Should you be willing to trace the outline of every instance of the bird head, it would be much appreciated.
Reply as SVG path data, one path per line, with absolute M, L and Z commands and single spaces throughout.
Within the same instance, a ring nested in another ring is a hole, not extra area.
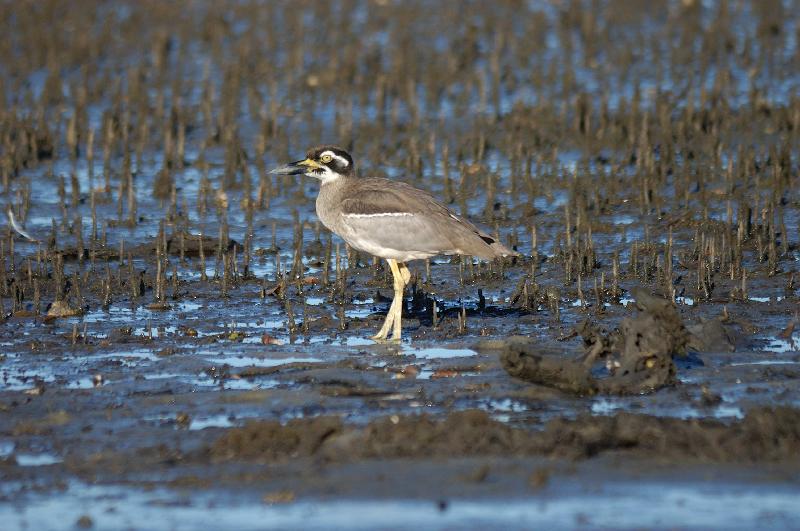
M 321 146 L 310 149 L 306 154 L 305 159 L 290 163 L 273 170 L 269 173 L 285 175 L 297 175 L 301 174 L 319 179 L 324 184 L 343 176 L 351 176 L 354 172 L 354 165 L 352 157 L 344 150 L 335 146 Z

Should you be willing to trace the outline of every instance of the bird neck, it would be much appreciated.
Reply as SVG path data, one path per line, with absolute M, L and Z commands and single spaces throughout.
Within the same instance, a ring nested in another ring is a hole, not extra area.
M 336 190 L 341 188 L 345 183 L 353 178 L 346 175 L 338 174 L 338 176 L 332 179 L 321 181 L 321 186 L 320 191 L 322 192 L 323 190 L 330 191 Z
M 339 206 L 347 194 L 347 182 L 352 178 L 341 175 L 335 179 L 322 183 L 316 201 L 316 211 L 320 220 L 328 229 L 333 230 L 336 226 L 339 213 Z

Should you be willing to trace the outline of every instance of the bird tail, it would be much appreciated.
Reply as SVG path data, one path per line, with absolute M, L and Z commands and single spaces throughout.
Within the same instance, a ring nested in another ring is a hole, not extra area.
M 479 230 L 477 233 L 480 239 L 480 245 L 473 245 L 472 255 L 485 260 L 490 260 L 501 257 L 513 257 L 520 256 L 520 254 L 510 249 L 497 240 L 493 237 L 486 234 Z
M 517 252 L 508 248 L 500 242 L 496 241 L 488 246 L 494 251 L 496 257 L 516 257 L 521 255 Z

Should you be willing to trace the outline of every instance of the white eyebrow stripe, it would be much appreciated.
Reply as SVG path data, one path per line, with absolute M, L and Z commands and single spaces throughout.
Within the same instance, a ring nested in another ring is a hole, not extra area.
M 408 212 L 386 212 L 384 213 L 372 213 L 368 214 L 356 213 L 346 213 L 342 215 L 346 217 L 359 218 L 385 217 L 395 217 L 414 216 L 415 214 Z
M 324 151 L 320 156 L 329 155 L 339 161 L 342 165 L 346 167 L 350 165 L 347 159 L 336 154 L 329 150 Z

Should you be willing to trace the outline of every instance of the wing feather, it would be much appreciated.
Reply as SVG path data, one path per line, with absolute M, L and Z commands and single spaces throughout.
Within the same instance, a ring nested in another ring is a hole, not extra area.
M 361 179 L 348 190 L 341 204 L 341 221 L 344 239 L 353 246 L 379 256 L 401 259 L 423 258 L 439 254 L 467 254 L 487 259 L 512 253 L 487 234 L 437 201 L 428 193 L 399 182 L 382 179 Z

